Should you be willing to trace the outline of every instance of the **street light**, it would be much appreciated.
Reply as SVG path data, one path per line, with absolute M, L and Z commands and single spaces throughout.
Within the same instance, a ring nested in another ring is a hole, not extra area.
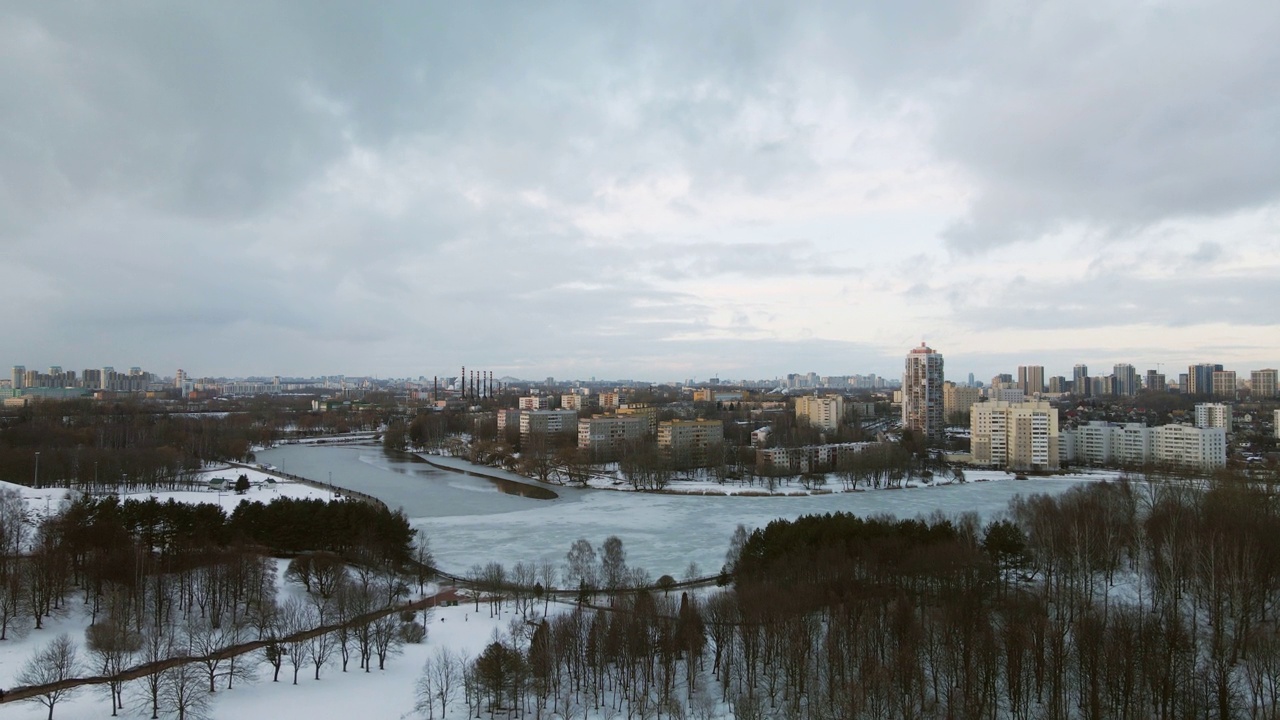
M 38 489 L 40 487 L 39 482 L 39 465 L 40 451 L 35 451 L 35 460 L 34 475 L 33 486 Z

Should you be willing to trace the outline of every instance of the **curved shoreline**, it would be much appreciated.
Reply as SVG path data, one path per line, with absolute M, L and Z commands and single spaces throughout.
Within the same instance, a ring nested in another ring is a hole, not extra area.
M 526 478 L 506 477 L 441 463 L 431 460 L 432 456 L 417 452 L 412 452 L 411 455 L 433 467 L 443 470 L 485 479 L 491 481 L 517 484 L 546 493 L 550 496 L 537 499 L 558 500 L 561 496 L 553 490 Z M 466 462 L 469 466 L 479 468 L 472 463 Z

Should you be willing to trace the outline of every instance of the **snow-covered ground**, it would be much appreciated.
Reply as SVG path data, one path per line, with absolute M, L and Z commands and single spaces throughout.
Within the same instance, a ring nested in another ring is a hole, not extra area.
M 214 696 L 210 714 L 211 718 L 367 718 L 371 720 L 390 720 L 413 716 L 415 685 L 425 660 L 438 647 L 447 647 L 476 657 L 498 632 L 504 631 L 515 614 L 507 607 L 501 617 L 491 619 L 486 605 L 477 614 L 471 604 L 433 608 L 427 619 L 429 630 L 425 644 L 406 645 L 402 655 L 388 660 L 386 671 L 362 672 L 353 661 L 347 673 L 341 672 L 340 664 L 325 668 L 317 682 L 307 667 L 299 675 L 298 686 L 291 685 L 292 671 L 286 662 L 278 683 L 271 682 L 271 669 L 256 653 L 249 656 L 259 664 L 256 683 L 238 683 L 230 690 L 221 687 Z M 51 620 L 43 631 L 31 631 L 25 638 L 0 641 L 0 687 L 9 687 L 29 655 L 64 631 L 81 647 L 81 659 L 87 618 L 79 612 L 69 617 Z M 93 720 L 111 715 L 104 686 L 89 686 L 56 706 L 54 716 L 58 720 Z M 0 704 L 0 718 L 7 720 L 45 720 L 48 711 L 41 705 L 28 703 Z M 125 718 L 149 718 L 151 713 L 127 709 L 120 714 Z M 459 699 L 450 715 L 457 718 L 465 717 L 465 706 Z M 282 594 L 302 592 L 296 585 L 282 586 Z M 131 701 L 126 691 L 126 706 Z
M 205 483 L 215 478 L 224 478 L 230 481 L 227 490 L 219 491 L 200 489 L 187 490 L 121 493 L 121 499 L 145 499 L 153 496 L 163 503 L 171 498 L 179 502 L 198 504 L 219 504 L 229 513 L 243 501 L 258 501 L 266 503 L 277 497 L 331 499 L 335 493 L 302 483 L 282 480 L 277 476 L 257 470 L 237 467 L 206 470 L 197 476 L 198 481 Z M 47 488 L 35 489 L 0 481 L 0 489 L 7 488 L 19 491 L 25 500 L 29 517 L 35 519 L 51 512 L 56 512 L 60 504 L 67 498 L 70 491 L 65 488 Z M 237 494 L 232 488 L 235 481 L 242 473 L 250 478 L 251 487 L 244 495 Z M 268 483 L 269 478 L 277 481 Z

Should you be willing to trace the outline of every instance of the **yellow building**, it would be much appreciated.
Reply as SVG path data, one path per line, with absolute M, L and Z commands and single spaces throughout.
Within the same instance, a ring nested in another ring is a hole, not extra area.
M 1045 401 L 1014 403 L 997 401 L 976 404 L 971 407 L 971 446 L 973 461 L 979 464 L 1018 470 L 1051 470 L 1059 468 L 1059 431 L 1057 410 Z

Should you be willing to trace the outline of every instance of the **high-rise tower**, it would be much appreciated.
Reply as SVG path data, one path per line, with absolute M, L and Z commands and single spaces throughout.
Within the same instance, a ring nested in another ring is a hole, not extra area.
M 930 444 L 941 444 L 944 436 L 944 403 L 943 394 L 944 372 L 943 356 L 922 343 L 920 347 L 912 349 L 906 358 L 902 387 L 902 413 L 904 429 L 910 428 L 918 437 L 922 437 Z

